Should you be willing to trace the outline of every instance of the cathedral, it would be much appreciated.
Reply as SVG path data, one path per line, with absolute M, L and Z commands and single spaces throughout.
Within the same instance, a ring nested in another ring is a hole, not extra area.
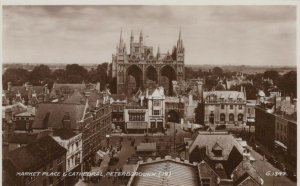
M 184 49 L 183 42 L 181 36 L 181 30 L 179 33 L 179 37 L 177 41 L 177 45 L 174 46 L 171 53 L 169 51 L 165 53 L 161 53 L 159 46 L 157 49 L 157 53 L 155 54 L 152 46 L 148 46 L 144 45 L 144 38 L 142 30 L 139 36 L 138 42 L 135 41 L 133 32 L 131 32 L 129 49 L 129 53 L 128 53 L 125 42 L 123 41 L 122 30 L 121 32 L 119 42 L 116 49 L 116 54 L 113 54 L 112 59 L 112 78 L 115 78 L 116 82 L 116 86 L 117 94 L 125 94 L 130 96 L 135 93 L 139 90 L 145 90 L 152 87 L 159 86 L 163 86 L 165 91 L 165 95 L 172 96 L 173 94 L 172 81 L 182 81 L 184 78 Z

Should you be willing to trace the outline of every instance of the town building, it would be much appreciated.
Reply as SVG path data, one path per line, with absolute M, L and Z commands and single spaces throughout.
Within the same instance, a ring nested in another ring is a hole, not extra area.
M 26 131 L 30 132 L 30 129 L 32 129 L 32 125 L 35 117 L 35 113 L 36 109 L 35 107 L 27 107 L 27 108 L 26 112 L 23 112 L 15 115 L 15 130 L 19 130 Z
M 173 91 L 172 84 L 173 79 L 179 81 L 184 79 L 184 49 L 183 42 L 181 36 L 181 31 L 176 46 L 174 46 L 172 52 L 161 53 L 159 47 L 158 47 L 156 56 L 154 53 L 153 47 L 147 46 L 145 44 L 144 36 L 142 31 L 140 32 L 139 41 L 135 43 L 133 32 L 131 32 L 129 51 L 129 53 L 127 53 L 126 45 L 123 39 L 121 30 L 120 39 L 117 48 L 116 52 L 112 58 L 112 78 L 115 78 L 117 83 L 116 86 L 117 94 L 122 94 L 131 95 L 136 93 L 139 89 L 144 90 L 148 87 L 149 84 L 157 84 L 164 87 L 167 95 L 172 95 Z
M 124 110 L 127 104 L 127 98 L 124 94 L 118 95 L 120 94 L 111 94 L 110 97 L 110 102 L 112 110 L 112 122 L 114 126 L 113 127 L 116 133 L 117 132 L 125 132 L 125 125 L 124 114 Z
M 142 96 L 141 104 L 142 103 L 143 103 L 145 98 L 145 104 L 147 105 L 149 117 L 149 121 L 150 125 L 149 128 L 150 132 L 164 132 L 165 128 L 165 98 L 164 89 L 162 86 L 152 89 L 146 89 L 145 96 Z
M 32 185 L 41 186 L 39 185 L 48 186 L 52 185 L 65 186 L 65 177 L 61 175 L 65 172 L 66 164 L 66 156 L 67 150 L 61 146 L 51 137 L 47 135 L 26 146 L 18 148 L 13 151 L 9 152 L 8 157 L 4 160 L 4 164 L 3 168 L 5 175 L 11 178 L 5 180 L 10 180 L 14 183 L 10 183 L 10 185 L 14 185 L 23 186 Z M 40 175 L 34 175 L 20 176 L 17 174 L 23 172 L 41 172 Z M 51 172 L 56 172 L 60 175 L 47 175 Z
M 256 116 L 255 125 L 255 136 L 256 140 L 264 146 L 268 148 L 271 152 L 276 148 L 277 153 L 281 153 L 286 155 L 292 161 L 296 162 L 296 156 L 297 132 L 296 128 L 297 124 L 297 111 L 295 106 L 296 102 L 292 103 L 292 101 L 288 98 L 284 98 L 277 94 L 275 96 L 274 94 L 269 97 L 264 99 L 260 99 L 259 104 L 255 109 Z
M 256 125 L 255 124 L 255 114 L 256 100 L 247 100 L 246 105 L 246 119 L 247 125 L 252 126 Z
M 125 128 L 126 133 L 145 133 L 149 132 L 149 111 L 146 105 L 141 105 L 141 103 L 130 101 L 126 106 L 124 110 L 124 118 L 126 129 Z
M 3 91 L 2 100 L 2 105 L 10 105 L 14 104 L 18 102 L 27 105 L 35 106 L 37 104 L 43 102 L 47 102 L 49 97 L 49 91 L 48 86 L 47 84 L 43 86 L 34 86 L 27 82 L 22 86 L 13 86 L 11 82 L 8 82 L 8 89 Z
M 199 171 L 197 164 L 193 164 L 186 161 L 180 161 L 180 159 L 172 159 L 171 156 L 167 156 L 163 159 L 157 157 L 155 160 L 149 159 L 144 162 L 139 162 L 136 166 L 135 171 L 139 172 L 142 174 L 152 173 L 154 175 L 146 176 L 138 176 L 132 175 L 127 185 L 130 186 L 135 186 L 158 185 L 182 185 L 197 186 L 201 186 L 201 176 L 202 172 Z
M 81 164 L 82 166 L 82 134 L 80 133 L 77 134 L 71 130 L 67 128 L 63 128 L 53 131 L 52 138 L 56 141 L 63 147 L 67 149 L 66 158 L 65 163 L 66 161 L 66 173 L 71 172 L 80 172 L 82 169 Z M 77 182 L 77 177 L 75 176 L 67 176 L 65 180 L 66 181 L 66 185 L 71 185 Z M 64 123 L 68 122 L 68 118 L 65 118 Z
M 82 133 L 82 154 L 83 170 L 89 170 L 94 162 L 97 151 L 105 147 L 106 136 L 111 133 L 111 108 L 109 103 L 109 99 L 108 95 L 91 91 L 88 97 L 78 92 L 79 91 L 74 91 L 72 95 L 62 103 L 53 103 L 41 104 L 37 107 L 36 116 L 35 120 L 33 124 L 33 129 L 46 129 L 46 128 L 54 130 L 54 131 L 62 128 L 64 118 L 69 118 L 70 122 L 69 121 L 66 128 L 70 128 L 73 132 L 78 133 Z M 83 100 L 85 103 L 81 104 Z
M 204 114 L 204 121 L 205 125 L 209 125 L 213 127 L 216 125 L 226 125 L 230 124 L 235 125 L 241 125 L 246 124 L 246 94 L 244 90 L 240 92 L 238 91 L 203 91 L 204 109 L 205 113 Z
M 218 178 L 218 185 L 247 185 L 246 182 L 249 185 L 263 185 L 263 181 L 255 169 L 250 162 L 250 155 L 247 148 L 243 148 L 240 141 L 236 140 L 232 135 L 225 133 L 206 132 L 202 132 L 197 135 L 192 139 L 192 143 L 188 146 L 189 156 L 189 162 L 197 162 L 205 165 L 202 170 L 202 172 L 213 172 Z

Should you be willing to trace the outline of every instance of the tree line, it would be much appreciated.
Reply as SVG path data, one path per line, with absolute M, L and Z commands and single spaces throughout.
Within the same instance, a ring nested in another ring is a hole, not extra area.
M 10 82 L 15 86 L 20 86 L 27 82 L 28 82 L 35 86 L 43 85 L 48 84 L 48 87 L 51 88 L 54 82 L 61 83 L 95 83 L 100 82 L 102 90 L 107 84 L 112 84 L 113 82 L 111 75 L 110 64 L 106 63 L 102 63 L 95 68 L 88 70 L 82 66 L 77 64 L 68 64 L 64 69 L 60 69 L 52 70 L 46 65 L 40 65 L 33 68 L 31 72 L 23 68 L 8 68 L 2 76 L 3 89 L 7 89 L 7 83 Z
M 23 68 L 8 68 L 2 76 L 3 89 L 7 89 L 7 83 L 11 81 L 14 86 L 20 86 L 29 81 L 33 85 L 43 85 L 47 84 L 50 89 L 54 82 L 61 83 L 80 83 L 84 82 L 89 83 L 95 83 L 100 82 L 101 86 L 101 91 L 108 84 L 111 92 L 115 93 L 116 85 L 116 78 L 112 79 L 111 64 L 107 63 L 103 63 L 94 68 L 88 70 L 82 66 L 77 64 L 67 64 L 64 69 L 51 70 L 48 65 L 40 65 L 36 66 L 30 71 Z M 245 83 L 229 88 L 232 90 L 240 90 L 241 85 L 246 88 L 247 99 L 256 99 L 256 94 L 258 90 L 263 90 L 268 94 L 269 91 L 274 89 L 280 91 L 285 95 L 296 97 L 297 93 L 297 75 L 296 71 L 290 71 L 282 75 L 279 74 L 278 71 L 272 70 L 268 70 L 263 73 L 252 74 L 248 74 L 245 76 L 246 80 L 252 81 L 252 83 Z M 221 80 L 230 80 L 237 72 L 225 71 L 219 67 L 215 67 L 207 71 L 201 70 L 202 69 L 196 70 L 185 66 L 185 76 L 186 80 L 191 79 L 200 78 L 204 80 L 204 88 L 207 90 L 213 90 Z M 271 81 L 266 81 L 267 78 Z

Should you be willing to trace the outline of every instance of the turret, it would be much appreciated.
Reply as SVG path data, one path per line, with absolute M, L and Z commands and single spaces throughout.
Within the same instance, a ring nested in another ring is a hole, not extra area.
M 142 46 L 143 44 L 143 31 L 141 30 L 139 40 L 139 42 Z
M 160 57 L 160 47 L 158 45 L 157 54 L 157 59 L 161 58 Z
M 122 30 L 121 28 L 120 38 L 118 48 L 118 52 L 121 53 L 123 52 L 123 47 L 124 47 L 122 35 Z
M 181 29 L 179 32 L 179 38 L 177 42 L 177 53 L 184 53 L 184 49 L 182 40 L 181 35 Z

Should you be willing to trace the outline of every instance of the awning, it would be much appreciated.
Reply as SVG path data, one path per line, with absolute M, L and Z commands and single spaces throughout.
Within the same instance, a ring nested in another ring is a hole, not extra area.
M 134 122 L 130 122 L 126 124 L 127 129 L 147 129 L 148 123 L 146 122 L 140 122 L 132 123 Z
M 247 119 L 247 122 L 255 122 L 255 119 L 254 118 L 251 118 Z
M 287 147 L 282 143 L 280 141 L 274 140 L 275 141 L 275 145 L 279 146 L 285 149 L 287 149 Z
M 137 150 L 135 151 L 156 151 L 156 143 L 141 143 L 137 146 Z

